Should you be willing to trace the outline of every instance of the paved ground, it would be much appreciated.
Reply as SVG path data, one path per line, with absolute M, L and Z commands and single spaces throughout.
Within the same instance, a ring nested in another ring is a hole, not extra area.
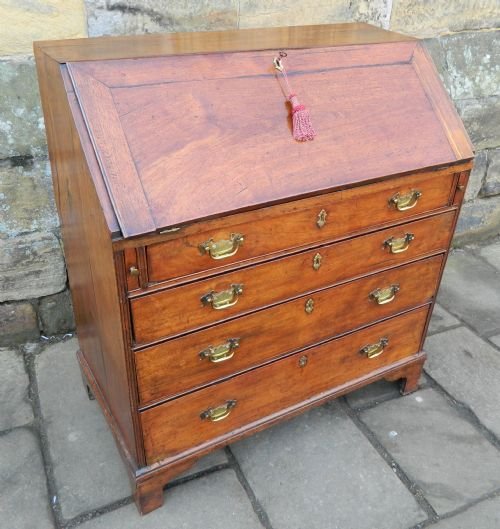
M 19 351 L 0 349 L 0 527 L 7 529 L 81 528 L 86 529 L 359 529 L 499 529 L 500 518 L 500 242 L 488 246 L 455 251 L 449 259 L 426 347 L 429 357 L 421 390 L 408 397 L 399 397 L 395 384 L 378 383 L 207 457 L 167 488 L 164 507 L 141 519 L 130 500 L 128 480 L 110 434 L 95 402 L 89 401 L 84 392 L 74 354 L 77 345 L 75 337 L 38 344 L 28 344 Z

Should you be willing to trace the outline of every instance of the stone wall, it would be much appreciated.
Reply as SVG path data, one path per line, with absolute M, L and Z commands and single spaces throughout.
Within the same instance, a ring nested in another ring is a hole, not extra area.
M 464 121 L 477 150 L 477 159 L 458 228 L 457 243 L 498 234 L 500 223 L 500 3 L 496 0 L 301 0 L 9 0 L 0 2 L 0 231 L 0 346 L 71 331 L 74 325 L 66 281 L 66 273 L 51 184 L 43 120 L 41 113 L 32 52 L 32 40 L 137 33 L 226 29 L 269 26 L 365 21 L 390 29 L 423 38 L 436 62 L 442 78 Z

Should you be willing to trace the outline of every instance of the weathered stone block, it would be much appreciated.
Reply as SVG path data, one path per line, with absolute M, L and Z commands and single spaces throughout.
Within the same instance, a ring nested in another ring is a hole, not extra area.
M 479 237 L 483 238 L 490 237 L 500 234 L 500 196 L 485 198 L 479 198 L 463 204 L 458 221 L 455 236 L 455 242 L 465 242 Z
M 31 340 L 35 340 L 39 339 L 39 334 L 38 323 L 36 313 L 33 307 L 30 303 L 6 303 L 0 305 L 0 346 L 7 346 Z
M 477 153 L 474 162 L 474 166 L 472 171 L 470 175 L 468 185 L 465 194 L 465 200 L 468 201 L 475 199 L 478 196 L 479 192 L 483 186 L 483 182 L 485 178 L 488 160 L 488 151 L 481 151 Z
M 75 326 L 71 297 L 69 291 L 67 290 L 51 296 L 45 297 L 40 300 L 38 313 L 39 313 L 41 331 L 44 335 L 48 336 L 70 332 L 74 330 Z
M 30 299 L 57 293 L 64 289 L 66 282 L 66 271 L 62 251 L 57 237 L 51 233 L 34 233 L 10 239 L 0 239 L 0 268 L 3 272 L 0 276 L 0 301 Z
M 438 38 L 432 38 L 423 40 L 424 45 L 427 50 L 430 54 L 441 78 L 448 92 L 451 96 L 450 80 L 449 79 L 447 61 L 446 54 L 442 44 L 442 39 Z
M 33 420 L 33 415 L 31 406 L 28 400 L 28 377 L 24 367 L 23 356 L 11 349 L 0 349 L 0 431 L 27 424 Z
M 489 97 L 482 99 L 467 99 L 454 101 L 456 106 L 474 145 L 477 150 L 500 147 L 500 97 Z
M 26 233 L 37 231 L 48 231 L 57 228 L 59 224 L 55 206 L 50 173 L 50 164 L 46 161 L 36 161 L 23 166 L 12 166 L 7 163 L 0 163 L 0 238 L 9 238 Z
M 337 22 L 362 21 L 370 22 L 383 27 L 388 27 L 390 16 L 390 2 L 386 0 L 355 0 L 348 3 L 342 0 L 324 1 L 316 1 L 308 0 L 300 2 L 295 2 L 287 0 L 241 0 L 240 7 L 239 27 L 243 28 L 252 27 L 284 26 L 333 23 Z
M 451 2 L 446 0 L 393 0 L 391 23 L 392 30 L 420 37 L 430 37 L 442 34 L 470 29 L 478 29 L 500 27 L 500 8 L 498 0 L 455 0 Z
M 15 156 L 23 156 L 27 155 L 40 156 L 46 154 L 46 142 L 44 124 L 42 116 L 34 63 L 31 59 L 23 61 L 0 61 L 0 159 Z M 0 6 L 0 20 L 2 20 L 2 35 L 5 21 L 2 19 Z
M 454 99 L 481 98 L 500 94 L 500 31 L 486 31 L 484 32 L 466 32 L 443 37 L 440 40 L 445 53 L 450 83 L 451 94 Z
M 202 0 L 194 2 L 188 2 L 181 0 L 143 0 L 139 1 L 129 0 L 116 1 L 94 0 L 86 0 L 89 36 L 164 32 L 233 29 L 237 28 L 238 4 L 237 0 L 218 0 L 214 1 Z
M 84 4 L 83 0 L 3 0 L 0 4 L 0 20 L 2 20 L 2 30 L 0 34 L 0 56 L 15 55 L 32 55 L 32 41 L 37 40 L 43 40 L 82 37 L 86 35 L 86 22 Z
M 488 152 L 488 167 L 485 181 L 480 191 L 481 196 L 492 196 L 500 194 L 500 149 L 496 149 Z

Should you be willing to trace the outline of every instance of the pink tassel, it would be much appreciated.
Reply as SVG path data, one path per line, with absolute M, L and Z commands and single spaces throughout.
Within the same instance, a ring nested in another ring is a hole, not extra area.
M 298 97 L 294 94 L 289 94 L 288 99 L 292 106 L 292 116 L 293 136 L 296 141 L 308 141 L 313 140 L 316 134 L 312 124 L 309 112 L 305 106 L 299 103 Z
M 279 56 L 274 58 L 273 63 L 275 67 L 282 75 L 286 86 L 287 100 L 291 103 L 292 109 L 292 117 L 293 135 L 294 139 L 301 142 L 313 140 L 316 134 L 312 124 L 309 112 L 304 105 L 300 104 L 296 94 L 293 93 L 289 83 L 283 60 L 287 55 L 284 51 L 280 51 Z

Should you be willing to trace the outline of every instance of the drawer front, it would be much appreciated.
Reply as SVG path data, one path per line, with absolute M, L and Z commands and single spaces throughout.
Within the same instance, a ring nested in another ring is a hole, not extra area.
M 442 170 L 396 178 L 373 184 L 305 199 L 187 227 L 184 236 L 178 236 L 168 241 L 147 247 L 148 278 L 150 282 L 159 282 L 211 269 L 284 250 L 333 240 L 387 223 L 395 223 L 414 215 L 435 210 L 450 204 L 452 188 L 456 177 L 451 169 Z M 390 199 L 399 195 L 398 208 Z M 237 237 L 231 238 L 232 233 L 243 236 L 243 242 Z M 412 195 L 412 191 L 420 192 L 421 196 Z
M 357 332 L 298 353 L 225 381 L 144 411 L 140 415 L 143 429 L 146 457 L 148 464 L 174 455 L 258 422 L 273 414 L 287 409 L 347 382 L 355 380 L 418 352 L 429 308 L 424 307 Z
M 140 401 L 144 404 L 181 393 L 256 366 L 279 356 L 333 337 L 430 301 L 436 290 L 442 263 L 442 255 L 431 258 L 334 287 L 261 311 L 139 351 L 135 353 Z M 379 304 L 369 296 L 373 291 L 395 284 L 400 288 L 391 302 Z M 215 350 L 214 358 L 217 362 L 211 361 L 209 348 L 219 348 L 219 359 Z M 229 349 L 224 357 L 223 345 L 229 346 L 236 342 L 238 346 Z M 312 299 L 312 311 L 306 311 L 306 306 Z
M 143 343 L 203 326 L 209 325 L 224 319 L 326 287 L 332 284 L 381 269 L 434 252 L 447 249 L 455 213 L 451 211 L 440 215 L 358 237 L 306 252 L 228 273 L 219 276 L 138 298 L 131 302 L 136 343 Z M 201 300 L 211 292 L 228 292 L 229 305 L 218 309 L 217 300 L 203 304 Z M 241 293 L 236 290 L 232 285 L 240 285 Z

